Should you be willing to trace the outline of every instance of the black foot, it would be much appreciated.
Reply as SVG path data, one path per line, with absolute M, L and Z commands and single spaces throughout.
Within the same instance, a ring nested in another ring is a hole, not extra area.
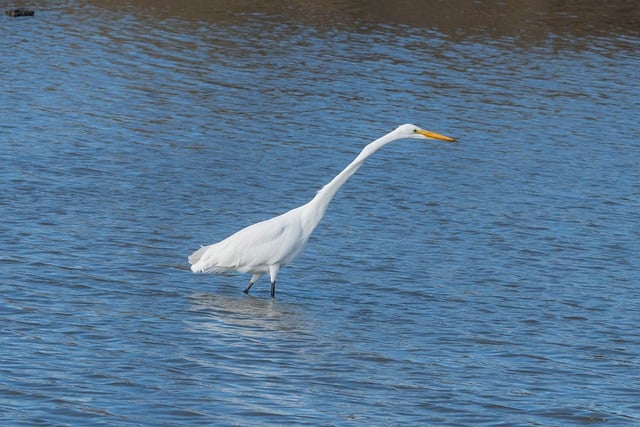
M 243 291 L 245 294 L 249 294 L 249 292 L 251 288 L 255 282 L 249 282 L 249 284 L 245 287 Z

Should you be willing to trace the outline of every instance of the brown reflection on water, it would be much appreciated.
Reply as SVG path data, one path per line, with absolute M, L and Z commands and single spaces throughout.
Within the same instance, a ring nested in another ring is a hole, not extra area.
M 91 0 L 95 5 L 124 13 L 133 13 L 159 19 L 174 17 L 205 22 L 235 24 L 260 16 L 274 17 L 322 28 L 343 27 L 358 31 L 366 31 L 373 26 L 386 25 L 403 25 L 411 27 L 431 29 L 455 38 L 463 38 L 476 36 L 493 37 L 517 37 L 524 40 L 539 40 L 548 38 L 550 34 L 579 37 L 628 35 L 640 37 L 640 2 L 636 0 L 525 0 L 503 1 L 433 0 L 292 0 L 286 1 L 240 0 L 232 2 L 218 0 L 120 0 Z

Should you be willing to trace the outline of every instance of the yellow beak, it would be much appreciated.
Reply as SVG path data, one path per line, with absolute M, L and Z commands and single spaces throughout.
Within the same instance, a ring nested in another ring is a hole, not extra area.
M 416 130 L 416 132 L 430 139 L 434 139 L 439 140 L 450 142 L 455 142 L 455 139 L 450 137 L 439 134 L 434 132 L 423 130 L 419 129 L 421 130 Z

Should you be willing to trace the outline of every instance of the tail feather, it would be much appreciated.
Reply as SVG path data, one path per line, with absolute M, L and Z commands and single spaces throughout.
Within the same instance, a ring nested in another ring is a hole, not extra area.
M 206 249 L 206 246 L 201 246 L 200 248 L 191 254 L 188 258 L 188 262 L 192 265 L 198 262 Z
M 228 268 L 219 265 L 216 257 L 217 251 L 212 247 L 216 245 L 208 245 L 200 248 L 187 258 L 191 266 L 192 273 L 221 273 L 229 270 Z

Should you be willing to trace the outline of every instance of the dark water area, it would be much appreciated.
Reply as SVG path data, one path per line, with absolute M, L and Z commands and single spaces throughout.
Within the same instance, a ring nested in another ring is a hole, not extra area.
M 640 59 L 640 5 L 631 1 L 544 2 L 336 1 L 313 2 L 95 1 L 32 2 L 35 17 L 1 17 L 0 98 L 0 424 L 16 426 L 55 425 L 529 425 L 637 425 L 640 421 L 640 287 Z M 196 248 L 219 240 L 240 228 L 305 203 L 371 141 L 406 122 L 458 138 L 458 143 L 397 141 L 375 154 L 336 196 L 302 256 L 278 274 L 278 296 L 272 300 L 264 277 L 247 296 L 241 292 L 249 276 L 192 275 L 185 259 Z

